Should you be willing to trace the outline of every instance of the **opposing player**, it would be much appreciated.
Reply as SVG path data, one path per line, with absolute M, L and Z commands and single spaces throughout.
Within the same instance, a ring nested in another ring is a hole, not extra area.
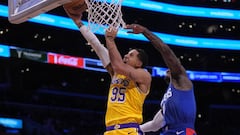
M 141 130 L 144 132 L 156 131 L 164 127 L 165 131 L 164 130 L 163 135 L 196 135 L 195 129 L 196 109 L 196 104 L 195 100 L 193 84 L 188 77 L 185 69 L 180 62 L 168 45 L 167 45 L 158 37 L 146 28 L 138 24 L 130 24 L 132 25 L 127 25 L 127 29 L 131 29 L 130 33 L 131 32 L 137 34 L 142 33 L 153 45 L 161 54 L 165 63 L 169 69 L 167 70 L 165 79 L 169 85 L 167 89 L 161 102 L 161 106 L 162 110 L 159 110 L 154 117 L 153 120 L 145 123 L 140 126 Z
M 75 23 L 80 29 L 81 32 L 86 39 L 90 44 L 95 51 L 110 75 L 112 79 L 110 85 L 108 98 L 107 109 L 105 119 L 106 130 L 105 135 L 124 135 L 128 134 L 135 135 L 139 135 L 143 132 L 140 131 L 139 124 L 141 124 L 143 120 L 142 115 L 143 104 L 145 99 L 149 92 L 151 83 L 151 77 L 150 73 L 146 71 L 143 67 L 147 64 L 147 56 L 143 49 L 132 49 L 125 55 L 123 59 L 118 51 L 114 41 L 117 31 L 106 31 L 105 39 L 108 47 L 108 51 L 99 41 L 95 35 L 82 24 L 81 19 L 81 15 L 76 13 L 69 13 L 69 11 L 65 6 L 65 10 L 69 16 Z M 84 11 L 80 7 L 77 11 Z

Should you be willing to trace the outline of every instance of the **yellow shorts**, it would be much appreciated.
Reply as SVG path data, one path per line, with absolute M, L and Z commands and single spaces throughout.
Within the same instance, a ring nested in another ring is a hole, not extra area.
M 139 125 L 136 123 L 129 123 L 125 124 L 121 124 L 109 127 L 107 127 L 107 131 L 103 134 L 106 135 L 143 135 L 143 134 L 140 130 Z

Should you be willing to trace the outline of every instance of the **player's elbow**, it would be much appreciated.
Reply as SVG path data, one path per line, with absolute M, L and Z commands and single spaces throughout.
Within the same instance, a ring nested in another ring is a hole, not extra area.
M 115 72 L 119 74 L 124 74 L 125 72 L 124 66 L 120 63 L 117 63 L 113 64 L 112 62 L 112 67 L 114 71 Z

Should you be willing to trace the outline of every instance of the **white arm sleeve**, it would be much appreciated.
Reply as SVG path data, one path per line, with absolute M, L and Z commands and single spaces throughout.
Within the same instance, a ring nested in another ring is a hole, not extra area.
M 147 122 L 141 125 L 140 126 L 140 130 L 141 128 L 142 132 L 152 132 L 150 131 L 154 132 L 157 131 L 161 128 L 165 126 L 166 123 L 162 114 L 162 112 L 160 109 L 154 117 L 153 120 Z
M 94 50 L 98 56 L 102 63 L 104 68 L 110 63 L 110 61 L 108 51 L 100 42 L 96 36 L 96 35 L 93 34 L 86 26 L 82 25 L 80 28 L 80 31 L 81 33 L 91 46 Z

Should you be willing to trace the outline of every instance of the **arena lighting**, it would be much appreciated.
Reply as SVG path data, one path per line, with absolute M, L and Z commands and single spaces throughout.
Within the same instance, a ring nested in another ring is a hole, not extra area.
M 240 41 L 238 40 L 221 39 L 207 38 L 203 38 L 191 37 L 174 35 L 155 32 L 156 35 L 162 38 L 165 43 L 178 46 L 201 48 L 218 49 L 235 50 L 240 50 Z M 33 18 L 28 21 L 32 22 L 53 26 L 58 27 L 75 30 L 79 30 L 76 26 L 71 19 L 64 17 L 54 15 L 46 14 L 40 14 L 40 15 Z M 149 41 L 142 35 L 140 34 L 137 35 L 135 34 L 126 33 L 126 31 L 124 30 L 120 30 L 117 37 L 130 39 L 135 40 Z M 0 4 L 0 16 L 2 16 L 7 17 L 8 13 L 7 12 L 7 7 L 5 6 L 1 6 Z M 103 35 L 104 34 L 104 30 L 103 29 L 99 29 L 96 33 L 97 34 Z M 83 21 L 83 23 L 87 25 L 87 21 Z
M 143 10 L 147 10 L 155 12 L 159 12 L 177 15 L 188 16 L 199 17 L 214 18 L 225 19 L 240 20 L 240 11 L 238 10 L 227 9 L 215 8 L 196 7 L 192 6 L 184 6 L 172 4 L 162 3 L 164 2 L 159 2 L 148 0 L 134 0 L 136 1 L 130 0 L 124 0 L 122 4 L 122 6 L 141 9 Z
M 9 46 L 8 46 L 1 44 L 0 45 L 0 56 L 5 57 L 10 57 L 10 50 Z
M 0 5 L 0 16 L 7 17 L 8 17 L 8 7 L 3 5 Z
M 163 41 L 168 44 L 179 46 L 189 47 L 200 48 L 222 49 L 233 50 L 240 50 L 240 41 L 238 40 L 219 39 L 209 38 L 201 38 L 193 37 L 181 36 L 169 34 L 159 33 L 155 32 L 156 35 L 162 38 Z M 42 14 L 29 20 L 33 22 L 38 23 L 49 25 L 59 27 L 76 30 L 80 30 L 74 24 L 71 19 L 63 17 L 52 15 L 46 14 Z M 123 38 L 131 39 L 133 40 L 137 40 L 148 41 L 143 35 L 139 34 L 134 34 L 128 33 L 124 30 L 121 29 L 118 34 L 118 37 Z M 95 32 L 97 34 L 104 35 L 104 31 L 106 31 L 102 28 L 101 28 Z M 87 25 L 86 21 L 82 22 Z
M 23 127 L 23 121 L 21 119 L 11 118 L 4 117 L 0 117 L 0 125 L 2 125 L 7 128 L 9 128 L 22 129 Z
M 201 17 L 212 18 L 227 19 L 240 20 L 240 11 L 238 10 L 225 9 L 217 8 L 210 8 L 200 7 L 186 6 L 182 6 L 178 5 L 170 4 L 148 0 L 134 0 L 136 1 L 130 0 L 124 0 L 122 4 L 124 6 L 146 10 L 148 10 L 156 12 L 161 12 L 171 14 L 186 16 Z
M 205 38 L 191 37 L 174 35 L 170 34 L 166 34 L 162 33 L 154 32 L 158 37 L 162 37 L 161 38 L 165 43 L 170 44 L 176 46 L 190 47 L 197 48 L 202 48 L 217 49 L 236 50 L 240 50 L 240 41 L 238 40 L 223 39 L 209 38 Z M 136 40 L 149 41 L 142 35 L 138 34 L 132 34 L 124 32 L 122 34 L 120 31 L 118 37 L 132 39 Z

